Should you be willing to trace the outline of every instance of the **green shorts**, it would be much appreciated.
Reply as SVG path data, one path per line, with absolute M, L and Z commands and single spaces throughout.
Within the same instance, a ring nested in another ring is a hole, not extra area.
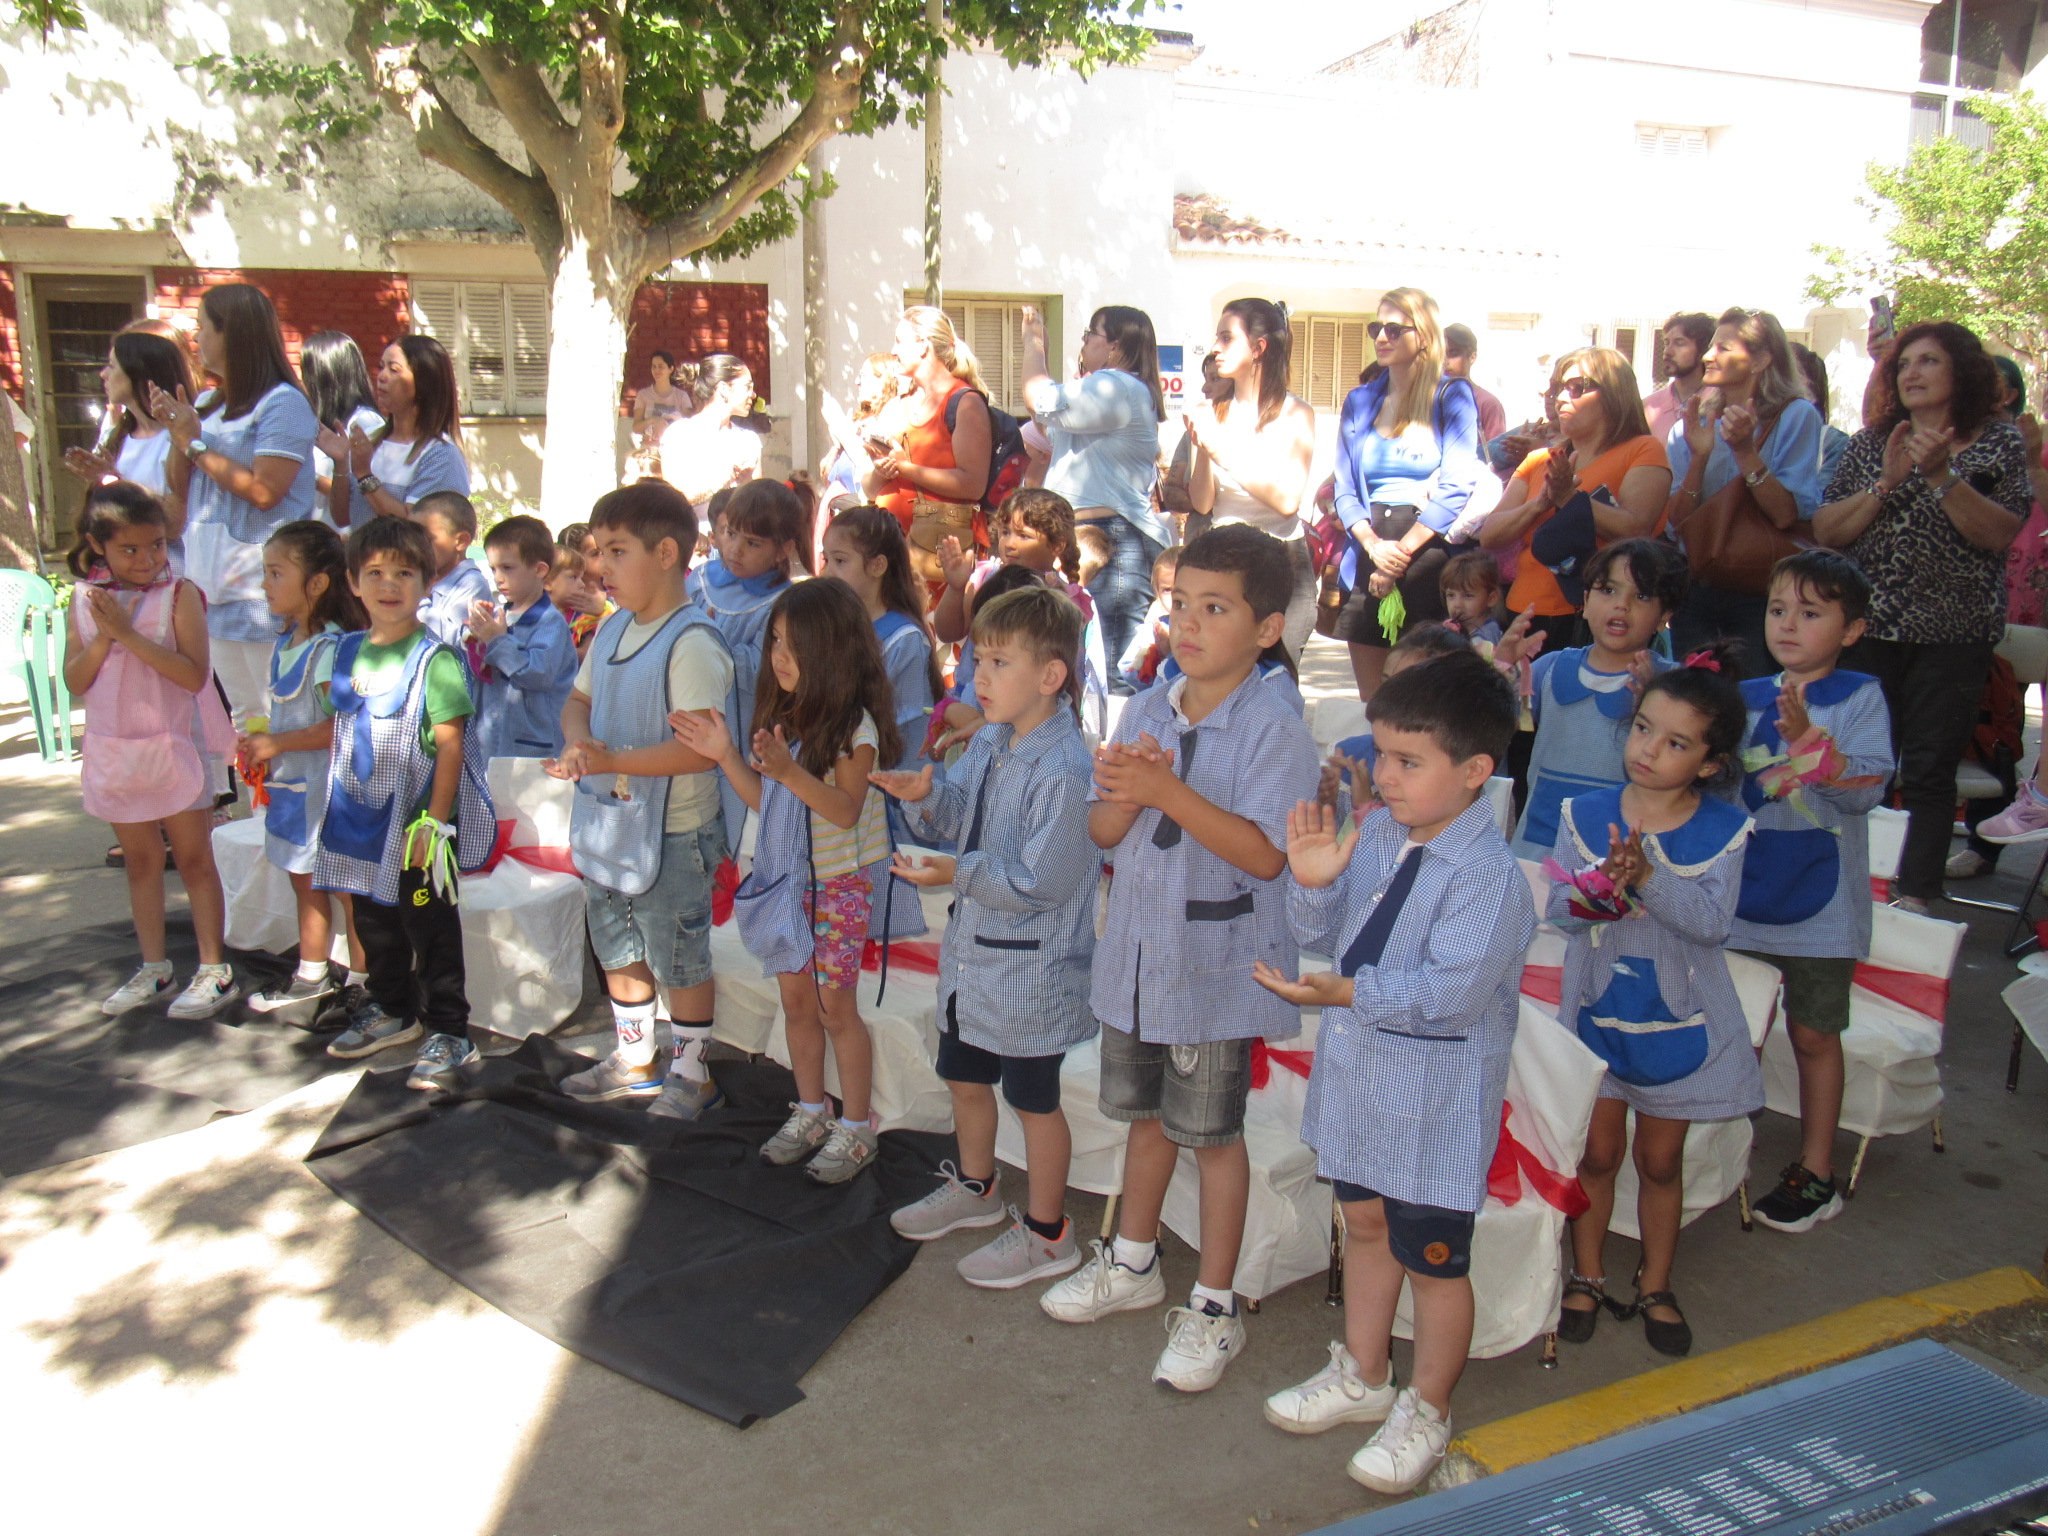
M 1853 958 L 1775 955 L 1757 951 L 1740 950 L 1736 951 L 1778 968 L 1783 977 L 1786 1015 L 1790 1021 L 1817 1033 L 1842 1034 L 1849 1024 L 1850 992 L 1857 961 Z

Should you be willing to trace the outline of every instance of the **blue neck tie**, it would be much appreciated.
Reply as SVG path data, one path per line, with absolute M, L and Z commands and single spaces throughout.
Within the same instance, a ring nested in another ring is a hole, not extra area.
M 1340 973 L 1347 978 L 1354 977 L 1362 966 L 1377 966 L 1396 920 L 1412 889 L 1423 856 L 1418 848 L 1409 851 L 1357 935 L 1345 951 L 1340 964 Z
M 967 835 L 959 850 L 963 854 L 977 851 L 980 845 L 988 780 L 995 768 L 995 760 L 992 758 L 977 787 L 974 806 Z
M 1187 782 L 1198 740 L 1198 732 L 1191 728 L 1180 732 L 1177 772 L 1183 783 Z M 1184 830 L 1173 818 L 1162 815 L 1151 838 L 1156 847 L 1163 850 L 1178 846 Z

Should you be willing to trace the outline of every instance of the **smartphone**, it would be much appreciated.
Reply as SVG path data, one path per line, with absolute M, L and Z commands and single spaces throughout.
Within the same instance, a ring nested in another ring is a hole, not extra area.
M 1870 300 L 1872 316 L 1870 339 L 1872 346 L 1879 347 L 1889 345 L 1896 333 L 1896 321 L 1891 301 L 1887 295 L 1879 294 Z

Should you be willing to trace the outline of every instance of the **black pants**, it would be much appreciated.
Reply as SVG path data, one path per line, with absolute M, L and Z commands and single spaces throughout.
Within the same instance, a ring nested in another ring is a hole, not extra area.
M 467 1040 L 469 1022 L 461 920 L 457 907 L 434 892 L 423 871 L 408 870 L 402 875 L 397 906 L 386 906 L 360 895 L 354 902 L 356 925 L 365 954 L 369 993 L 386 1014 L 405 1021 L 419 1020 L 430 1033 L 442 1033 Z
M 1898 765 L 1895 782 L 1910 818 L 1896 884 L 1897 893 L 1924 900 L 1940 896 L 1957 800 L 1955 777 L 1965 746 L 1976 721 L 1995 646 L 1992 642 L 1927 645 L 1867 638 L 1843 654 L 1842 667 L 1878 677 L 1889 708 Z
M 1448 613 L 1439 587 L 1442 571 L 1454 553 L 1447 540 L 1438 533 L 1412 554 L 1406 570 L 1394 583 L 1402 596 L 1405 615 L 1402 632 L 1420 623 L 1442 623 Z M 1368 583 L 1374 568 L 1362 557 L 1357 563 L 1357 584 L 1338 613 L 1333 636 L 1346 642 L 1384 650 L 1393 645 L 1379 625 L 1379 598 L 1371 596 Z M 1373 503 L 1369 520 L 1377 538 L 1398 542 L 1420 521 L 1420 509 Z
M 1768 600 L 1765 596 L 1733 592 L 1695 583 L 1671 620 L 1673 657 L 1680 660 L 1719 639 L 1733 639 L 1742 645 L 1738 680 L 1770 676 L 1778 669 L 1767 647 L 1765 624 Z

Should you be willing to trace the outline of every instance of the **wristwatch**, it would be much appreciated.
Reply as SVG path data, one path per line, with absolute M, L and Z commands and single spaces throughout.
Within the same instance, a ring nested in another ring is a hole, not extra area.
M 195 436 L 185 451 L 185 456 L 188 463 L 195 462 L 202 455 L 210 451 L 209 445 L 200 437 Z
M 357 486 L 366 496 L 373 494 L 382 488 L 381 482 L 373 473 L 357 477 L 356 482 Z
M 1763 465 L 1743 475 L 1743 484 L 1753 490 L 1772 474 L 1768 465 Z

